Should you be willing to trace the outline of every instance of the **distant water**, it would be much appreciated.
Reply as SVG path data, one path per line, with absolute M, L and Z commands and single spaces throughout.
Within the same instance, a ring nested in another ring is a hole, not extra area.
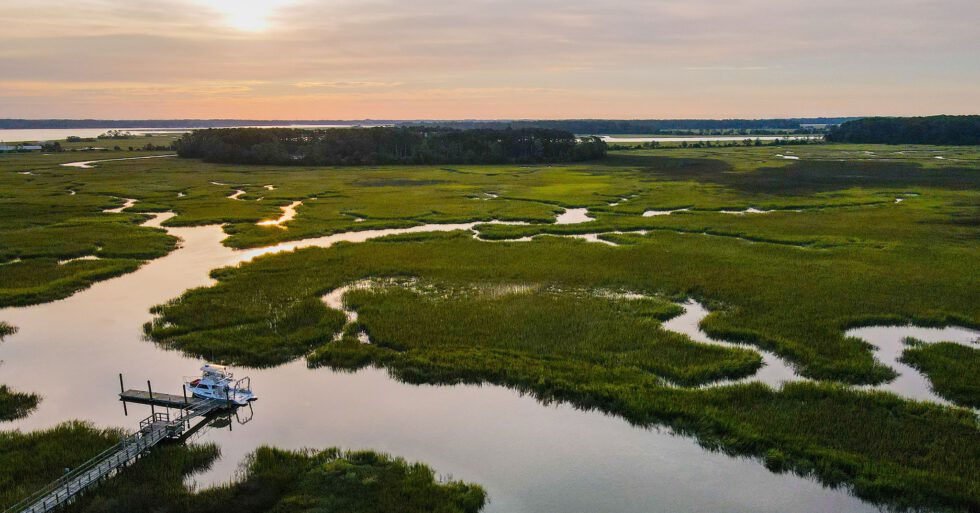
M 93 138 L 105 133 L 110 130 L 118 130 L 131 133 L 136 135 L 164 133 L 181 134 L 198 128 L 184 127 L 180 128 L 72 128 L 32 129 L 0 129 L 0 141 L 5 143 L 16 142 L 33 142 L 57 140 L 63 140 L 70 136 L 76 136 L 86 138 Z M 309 129 L 320 128 L 349 128 L 355 125 L 279 125 L 261 126 L 261 128 L 305 128 Z

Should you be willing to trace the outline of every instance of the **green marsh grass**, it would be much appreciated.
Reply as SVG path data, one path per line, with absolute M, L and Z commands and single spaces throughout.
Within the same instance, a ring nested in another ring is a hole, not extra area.
M 475 513 L 485 505 L 486 493 L 480 486 L 459 481 L 443 481 L 426 465 L 370 451 L 343 451 L 338 449 L 291 451 L 262 447 L 247 457 L 238 476 L 231 483 L 197 492 L 187 487 L 184 479 L 196 472 L 206 470 L 220 454 L 215 444 L 168 444 L 159 446 L 121 473 L 87 492 L 64 510 L 71 512 L 100 513 L 144 511 L 167 513 L 211 512 L 223 508 L 231 508 L 242 513 L 276 511 L 318 511 Z M 17 431 L 0 432 L 0 508 L 9 506 L 60 476 L 65 469 L 77 466 L 116 443 L 122 434 L 115 430 L 101 430 L 80 422 L 68 422 L 50 429 L 25 433 Z
M 281 364 L 303 355 L 341 330 L 346 320 L 342 313 L 328 308 L 315 297 L 295 300 L 284 299 L 280 302 L 260 304 L 261 312 L 254 313 L 255 303 L 221 304 L 217 302 L 192 303 L 179 300 L 154 308 L 153 312 L 164 316 L 195 317 L 195 321 L 178 325 L 161 321 L 162 316 L 144 326 L 145 333 L 166 347 L 179 350 L 212 361 L 220 361 L 227 364 L 244 365 L 259 367 Z M 212 325 L 214 319 L 224 320 L 220 325 Z M 199 289 L 204 294 L 208 294 L 207 289 Z
M 701 325 L 712 336 L 767 348 L 794 362 L 808 378 L 857 384 L 886 382 L 895 372 L 875 361 L 866 343 L 843 334 L 850 327 L 886 322 L 980 326 L 978 222 L 980 152 L 974 147 L 892 146 L 815 144 L 789 147 L 677 148 L 614 152 L 605 160 L 576 165 L 324 168 L 216 165 L 181 159 L 109 162 L 89 171 L 58 167 L 78 155 L 15 155 L 0 161 L 0 240 L 20 241 L 0 265 L 0 288 L 18 254 L 38 263 L 37 286 L 67 278 L 40 260 L 61 258 L 56 238 L 18 236 L 95 218 L 123 197 L 139 199 L 134 211 L 175 211 L 170 226 L 224 223 L 229 247 L 250 247 L 345 231 L 436 222 L 519 220 L 541 224 L 529 227 L 480 226 L 481 236 L 495 239 L 527 233 L 649 230 L 648 234 L 605 235 L 621 248 L 551 237 L 524 243 L 477 241 L 468 233 L 422 234 L 266 257 L 241 267 L 215 270 L 216 286 L 192 290 L 157 310 L 149 334 L 189 353 L 252 365 L 271 365 L 313 352 L 310 364 L 349 368 L 380 365 L 400 379 L 415 383 L 494 383 L 534 393 L 541 400 L 563 400 L 613 413 L 643 425 L 666 424 L 718 450 L 764 458 L 772 468 L 814 475 L 828 483 L 848 485 L 863 497 L 899 505 L 977 508 L 980 503 L 977 424 L 971 413 L 820 383 L 795 384 L 776 390 L 757 384 L 700 390 L 665 387 L 657 372 L 682 374 L 706 360 L 688 358 L 689 347 L 661 354 L 617 355 L 616 340 L 592 339 L 613 354 L 554 345 L 544 354 L 514 333 L 534 333 L 534 318 L 461 297 L 443 306 L 459 316 L 450 320 L 427 298 L 401 297 L 402 292 L 352 294 L 366 316 L 338 343 L 330 342 L 343 325 L 343 316 L 318 304 L 323 293 L 363 279 L 412 278 L 454 289 L 489 283 L 533 283 L 552 290 L 629 290 L 672 299 L 697 298 L 715 311 Z M 600 308 L 537 300 L 537 312 L 599 311 L 595 332 L 630 333 L 639 320 Z M 135 237 L 132 215 L 79 229 L 104 236 Z M 298 217 L 283 230 L 254 226 L 257 220 L 279 217 L 279 207 L 302 199 Z M 580 226 L 555 226 L 554 215 L 567 207 L 588 207 L 597 220 Z M 477 344 L 452 330 L 472 325 L 483 314 L 492 318 Z M 124 249 L 158 251 L 163 234 L 136 227 L 147 239 Z M 411 335 L 383 313 L 425 315 Z M 755 215 L 728 215 L 718 210 L 747 208 L 803 210 Z M 93 250 L 94 236 L 63 246 L 72 257 Z M 643 219 L 643 210 L 682 208 L 692 212 Z M 353 341 L 360 327 L 381 343 L 366 345 Z M 247 190 L 242 202 L 226 199 L 233 187 Z M 115 258 L 142 260 L 150 253 Z M 800 161 L 777 158 L 791 151 Z
M 490 243 L 473 240 L 466 232 L 399 237 L 266 257 L 244 266 L 214 271 L 217 286 L 187 292 L 174 309 L 162 308 L 156 322 L 182 329 L 212 326 L 214 318 L 233 325 L 240 319 L 262 317 L 267 306 L 318 297 L 340 286 L 368 278 L 417 278 L 450 288 L 492 283 L 533 283 L 561 290 L 590 289 L 628 290 L 674 298 L 694 296 L 718 309 L 703 324 L 711 335 L 762 345 L 792 358 L 810 375 L 865 381 L 888 380 L 893 371 L 875 363 L 864 342 L 842 335 L 849 326 L 896 318 L 975 325 L 978 317 L 962 279 L 971 265 L 968 247 L 918 247 L 914 250 L 884 251 L 865 247 L 811 252 L 790 247 L 659 232 L 619 248 L 555 238 L 525 243 Z M 638 365 L 610 365 L 618 356 L 584 357 L 572 346 L 543 355 L 519 344 L 499 343 L 485 333 L 535 333 L 536 322 L 561 330 L 556 320 L 545 321 L 515 308 L 502 315 L 479 301 L 460 299 L 430 301 L 396 290 L 383 293 L 352 291 L 349 300 L 361 314 L 360 324 L 379 343 L 366 345 L 349 338 L 337 344 L 324 334 L 310 364 L 346 368 L 380 365 L 402 380 L 413 383 L 495 383 L 532 393 L 544 401 L 560 400 L 617 414 L 643 425 L 666 423 L 722 450 L 763 457 L 771 450 L 780 451 L 793 471 L 815 475 L 829 483 L 849 484 L 863 497 L 897 503 L 970 505 L 980 502 L 975 466 L 980 448 L 972 415 L 935 406 L 917 405 L 886 394 L 867 393 L 820 384 L 798 384 L 777 391 L 758 384 L 703 390 L 668 389 L 657 375 Z M 484 317 L 487 323 L 472 338 L 469 331 Z M 396 321 L 411 313 L 412 327 Z M 923 275 L 921 258 L 934 263 Z M 928 449 L 909 449 L 926 439 Z
M 760 345 L 796 362 L 809 377 L 861 383 L 878 383 L 893 376 L 891 370 L 875 362 L 865 342 L 843 336 L 846 328 L 886 320 L 980 325 L 980 314 L 962 277 L 976 275 L 970 247 L 953 244 L 880 250 L 867 246 L 808 252 L 789 246 L 751 243 L 719 237 L 660 232 L 631 238 L 629 246 L 613 247 L 563 239 L 548 238 L 526 243 L 491 243 L 475 241 L 466 233 L 415 236 L 411 244 L 399 238 L 359 244 L 342 244 L 328 250 L 312 249 L 260 259 L 249 265 L 214 271 L 220 285 L 188 292 L 173 305 L 161 308 L 157 324 L 180 334 L 218 330 L 240 325 L 257 326 L 283 306 L 318 297 L 337 287 L 366 278 L 415 277 L 450 284 L 493 282 L 539 283 L 546 287 L 627 290 L 675 298 L 694 297 L 719 307 L 702 326 L 715 337 Z M 162 331 L 157 338 L 171 338 Z M 906 290 L 920 291 L 909 297 Z
M 954 403 L 971 408 L 980 409 L 980 347 L 975 349 L 952 343 L 927 344 L 908 338 L 905 343 L 910 346 L 902 353 L 901 361 L 920 371 L 928 377 L 936 394 Z
M 6 508 L 62 475 L 65 468 L 74 468 L 117 443 L 122 433 L 116 430 L 100 430 L 81 422 L 66 422 L 50 429 L 24 433 L 20 431 L 0 431 L 0 507 Z
M 36 407 L 40 400 L 40 397 L 34 394 L 23 393 L 12 390 L 6 385 L 0 385 L 0 421 L 9 421 L 25 417 L 31 413 Z
M 685 385 L 695 385 L 723 378 L 735 378 L 754 373 L 762 363 L 759 355 L 749 350 L 736 350 L 694 343 L 687 337 L 662 330 L 660 321 L 682 313 L 680 308 L 663 300 L 592 297 L 589 292 L 508 291 L 470 292 L 449 291 L 447 298 L 390 287 L 380 290 L 353 290 L 346 295 L 346 303 L 359 313 L 359 323 L 378 347 L 394 350 L 398 354 L 387 365 L 398 368 L 398 356 L 415 351 L 430 353 L 456 350 L 485 351 L 489 360 L 497 353 L 517 354 L 530 358 L 553 359 L 557 358 L 613 368 L 622 367 L 637 368 Z M 414 319 L 410 324 L 402 319 Z

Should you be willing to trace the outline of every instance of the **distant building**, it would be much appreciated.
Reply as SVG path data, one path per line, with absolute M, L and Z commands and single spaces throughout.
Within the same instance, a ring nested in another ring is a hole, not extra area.
M 6 152 L 29 151 L 42 150 L 42 145 L 31 145 L 21 144 L 16 146 L 4 145 L 0 145 L 0 152 Z

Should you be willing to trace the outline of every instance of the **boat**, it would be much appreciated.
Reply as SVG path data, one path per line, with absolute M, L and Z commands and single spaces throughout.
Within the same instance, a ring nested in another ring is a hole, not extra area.
M 195 378 L 185 378 L 184 386 L 186 391 L 196 397 L 200 398 L 227 401 L 237 406 L 243 406 L 257 399 L 250 386 L 250 378 L 246 377 L 236 380 L 226 366 L 211 364 L 206 364 L 201 367 L 202 376 Z

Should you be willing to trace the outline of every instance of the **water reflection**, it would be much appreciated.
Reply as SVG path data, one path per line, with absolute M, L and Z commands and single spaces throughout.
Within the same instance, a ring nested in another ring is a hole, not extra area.
M 135 157 L 118 158 L 97 160 L 73 162 L 61 164 L 61 166 L 70 167 L 75 167 L 85 169 L 90 169 L 95 167 L 94 164 L 105 162 L 135 160 L 161 158 L 173 157 L 178 156 L 175 154 L 170 154 L 166 155 L 158 155 Z
M 594 221 L 595 219 L 589 216 L 588 209 L 586 208 L 571 208 L 566 210 L 557 216 L 555 223 L 560 225 L 565 224 L 576 224 Z
M 934 393 L 928 378 L 917 370 L 899 360 L 907 346 L 904 341 L 908 336 L 924 343 L 938 343 L 942 342 L 953 343 L 980 351 L 980 331 L 954 326 L 939 328 L 930 328 L 907 325 L 905 326 L 872 326 L 847 330 L 846 335 L 863 339 L 874 345 L 876 359 L 896 371 L 899 376 L 889 383 L 879 386 L 866 388 L 883 389 L 910 399 L 933 402 L 948 405 L 953 404 Z

